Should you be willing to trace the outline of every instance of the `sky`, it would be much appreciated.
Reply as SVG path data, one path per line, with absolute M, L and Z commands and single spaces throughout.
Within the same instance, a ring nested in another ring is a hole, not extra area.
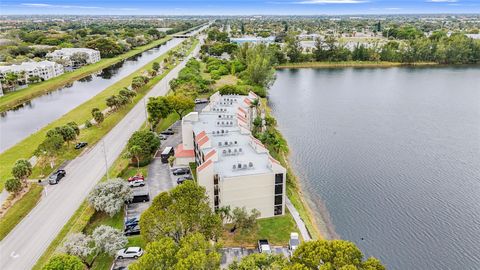
M 19 14 L 62 14 L 85 15 L 338 15 L 361 14 L 398 14 L 453 13 L 475 13 L 480 14 L 480 0 L 405 0 L 401 1 L 395 0 L 155 0 L 20 0 L 0 0 L 0 15 Z

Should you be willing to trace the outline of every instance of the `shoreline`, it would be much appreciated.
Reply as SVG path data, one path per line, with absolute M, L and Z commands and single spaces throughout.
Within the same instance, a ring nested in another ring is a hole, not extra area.
M 343 68 L 347 67 L 370 68 L 378 68 L 401 67 L 415 67 L 438 66 L 445 66 L 440 64 L 432 62 L 420 62 L 412 63 L 390 62 L 386 62 L 378 61 L 380 62 L 368 61 L 345 61 L 341 62 L 312 62 L 290 63 L 278 65 L 274 67 L 276 70 L 285 69 L 310 68 Z
M 313 210 L 308 203 L 309 198 L 304 192 L 300 181 L 290 163 L 290 153 L 288 143 L 285 139 L 276 125 L 275 129 L 285 141 L 287 146 L 287 151 L 281 151 L 277 157 L 279 162 L 287 169 L 287 181 L 286 186 L 287 192 L 287 196 L 299 213 L 300 216 L 304 222 L 307 229 L 312 239 L 312 240 L 321 239 L 330 239 L 331 235 L 327 228 L 327 223 L 322 215 L 319 216 L 315 215 Z M 276 120 L 269 105 L 268 96 L 263 103 L 265 107 L 265 115 L 272 117 Z M 323 225 L 321 227 L 320 221 Z

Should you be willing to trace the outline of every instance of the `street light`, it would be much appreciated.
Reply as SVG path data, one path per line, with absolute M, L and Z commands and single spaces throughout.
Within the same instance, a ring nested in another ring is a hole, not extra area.
M 109 178 L 108 165 L 106 152 L 105 139 L 103 139 L 102 142 L 103 147 L 104 159 L 105 163 L 106 175 L 108 181 Z

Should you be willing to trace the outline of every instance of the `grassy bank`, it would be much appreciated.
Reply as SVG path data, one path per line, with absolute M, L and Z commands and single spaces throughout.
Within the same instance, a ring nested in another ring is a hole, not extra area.
M 30 85 L 26 88 L 20 90 L 7 93 L 2 97 L 0 97 L 0 113 L 36 97 L 44 94 L 70 83 L 87 76 L 91 74 L 128 58 L 165 43 L 173 37 L 167 35 L 166 37 L 152 42 L 148 44 L 133 49 L 125 53 L 112 58 L 105 58 L 96 63 L 84 66 L 74 71 L 65 73 L 49 80 Z
M 345 61 L 341 62 L 312 62 L 290 63 L 282 64 L 275 67 L 276 69 L 299 68 L 331 68 L 354 67 L 358 67 L 375 68 L 403 66 L 422 66 L 437 65 L 436 63 L 430 62 L 407 63 L 395 62 L 387 62 L 381 61 L 377 62 L 371 61 Z
M 91 109 L 96 107 L 102 110 L 106 108 L 105 99 L 113 94 L 117 94 L 119 89 L 129 86 L 133 77 L 141 75 L 143 71 L 151 69 L 153 62 L 161 62 L 167 56 L 167 52 L 137 70 L 101 92 L 94 97 L 69 112 L 23 140 L 11 148 L 0 154 L 0 190 L 3 189 L 4 183 L 9 176 L 12 167 L 15 161 L 21 158 L 28 158 L 32 156 L 34 151 L 43 140 L 47 131 L 57 126 L 60 126 L 72 121 L 82 124 L 87 120 L 91 119 Z M 123 108 L 108 116 L 102 124 L 94 127 L 82 130 L 79 136 L 78 140 L 88 142 L 90 146 L 97 142 L 107 133 L 135 106 L 138 101 L 142 99 L 149 90 L 175 67 L 172 65 L 161 74 L 151 79 L 143 88 L 139 90 L 136 97 L 134 97 L 133 102 L 127 105 Z M 80 153 L 72 148 L 69 148 L 60 158 L 57 163 L 60 164 L 64 160 L 73 158 Z M 197 41 L 190 47 L 189 52 L 193 50 L 198 41 Z
M 37 184 L 33 184 L 28 192 L 7 211 L 2 219 L 0 219 L 0 240 L 3 240 L 12 229 L 23 219 L 38 202 L 40 200 L 43 189 L 43 187 Z

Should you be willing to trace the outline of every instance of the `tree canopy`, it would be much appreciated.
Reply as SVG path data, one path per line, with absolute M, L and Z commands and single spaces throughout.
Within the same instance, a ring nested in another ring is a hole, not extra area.
M 172 269 L 176 270 L 191 269 L 199 269 L 210 270 L 219 269 L 221 256 L 218 252 L 218 248 L 216 245 L 212 244 L 200 233 L 194 233 L 181 239 L 179 243 L 175 242 L 172 238 L 167 237 L 163 237 L 153 242 L 147 244 L 144 255 L 128 267 L 132 270 L 155 269 Z
M 84 266 L 81 260 L 77 257 L 72 255 L 64 254 L 57 254 L 53 256 L 48 260 L 48 261 L 42 268 L 42 270 L 83 270 Z
M 133 194 L 132 191 L 125 180 L 118 178 L 97 184 L 94 188 L 90 193 L 88 197 L 89 202 L 97 211 L 101 211 L 105 212 L 111 216 L 113 216 L 121 210 L 124 202 L 129 200 L 133 198 Z
M 127 152 L 133 157 L 138 158 L 137 162 L 148 160 L 150 160 L 153 155 L 158 149 L 160 146 L 160 140 L 155 133 L 148 130 L 141 130 L 133 133 L 128 141 L 127 146 Z

